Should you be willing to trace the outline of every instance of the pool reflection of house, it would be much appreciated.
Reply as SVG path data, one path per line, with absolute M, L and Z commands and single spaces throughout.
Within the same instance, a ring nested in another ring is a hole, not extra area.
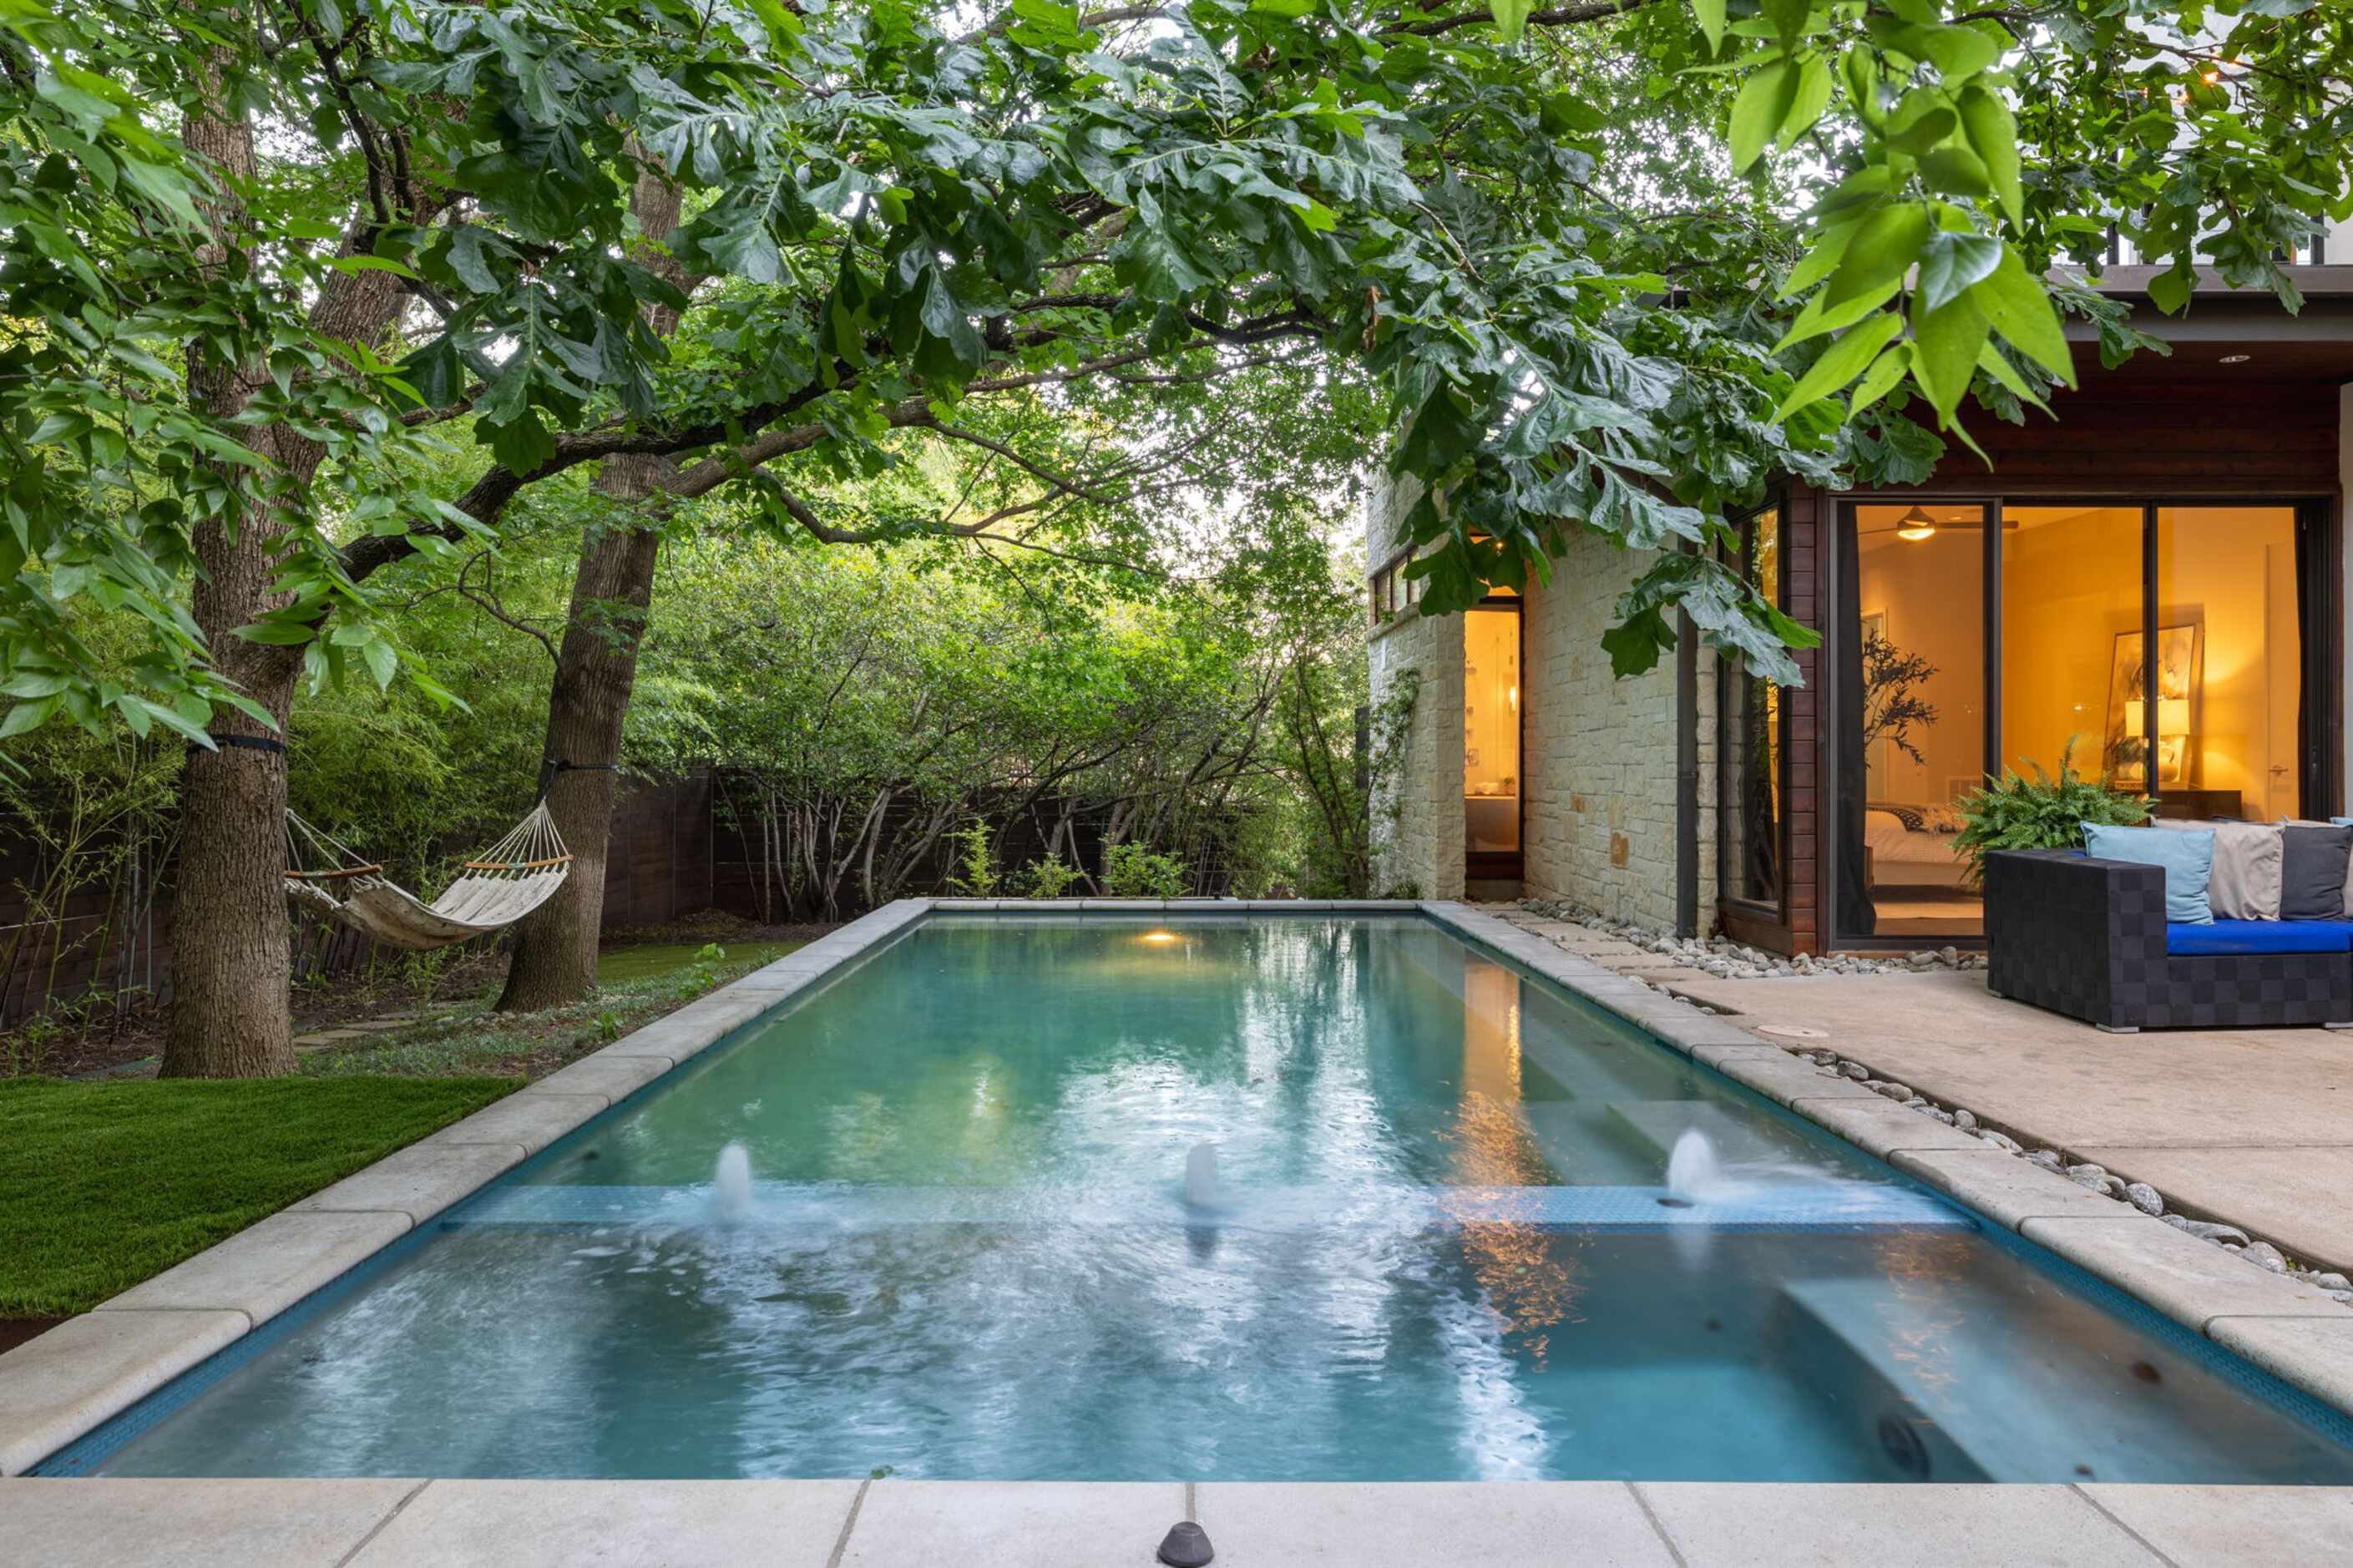
M 1411 668 L 1421 684 L 1384 823 L 1383 877 L 1433 896 L 1543 895 L 1661 928 L 1722 932 L 1786 952 L 1970 943 L 1981 934 L 1980 907 L 1951 853 L 1952 803 L 1991 770 L 2073 762 L 2151 791 L 2168 816 L 2322 816 L 2343 809 L 2346 567 L 2341 515 L 2353 431 L 2353 266 L 2292 268 L 2307 303 L 2292 318 L 2269 296 L 2206 289 L 2182 320 L 2141 311 L 2175 351 L 2103 369 L 2087 327 L 2073 326 L 2082 386 L 2021 428 L 1978 411 L 1969 426 L 1994 458 L 1991 471 L 1957 444 L 1925 485 L 1840 493 L 1792 483 L 1741 525 L 1745 565 L 1824 645 L 1799 656 L 1804 688 L 1777 690 L 1691 644 L 1641 678 L 1614 680 L 1599 638 L 1641 559 L 1601 540 L 1580 539 L 1525 597 L 1500 594 L 1461 617 L 1420 617 L 1395 538 L 1404 492 L 1377 499 L 1368 526 L 1377 699 Z M 2105 286 L 2131 297 L 2147 271 L 2117 267 Z

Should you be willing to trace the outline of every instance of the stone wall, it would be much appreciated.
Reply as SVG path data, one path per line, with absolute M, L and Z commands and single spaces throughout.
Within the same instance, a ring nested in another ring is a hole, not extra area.
M 1599 642 L 1619 595 L 1654 557 L 1596 537 L 1578 537 L 1555 563 L 1549 584 L 1531 585 L 1524 618 L 1525 691 L 1524 835 L 1526 895 L 1560 900 L 1616 919 L 1665 930 L 1674 927 L 1677 703 L 1675 659 L 1672 651 L 1646 674 L 1620 680 Z M 1703 647 L 1698 682 L 1700 928 L 1712 928 L 1715 905 L 1715 656 Z
M 1642 676 L 1618 680 L 1599 643 L 1618 596 L 1650 560 L 1601 539 L 1579 538 L 1556 563 L 1551 583 L 1530 589 L 1524 616 L 1524 803 L 1525 892 L 1647 925 L 1671 930 L 1675 919 L 1676 685 L 1673 655 Z M 1459 897 L 1463 888 L 1462 738 L 1463 659 L 1461 621 L 1455 617 L 1426 619 L 1406 609 L 1369 644 L 1373 698 L 1380 703 L 1408 667 L 1419 670 L 1419 692 L 1400 764 L 1376 811 L 1381 886 L 1411 883 L 1426 897 Z M 1714 929 L 1716 656 L 1703 647 L 1698 685 L 1699 921 L 1702 932 Z M 1367 561 L 1376 568 L 1392 557 L 1410 489 L 1377 491 L 1366 510 Z
M 1464 816 L 1461 796 L 1463 655 L 1461 623 L 1453 617 L 1426 619 L 1409 608 L 1373 633 L 1369 645 L 1371 700 L 1377 710 L 1394 694 L 1406 670 L 1418 673 L 1419 689 L 1402 742 L 1402 755 L 1373 805 L 1377 891 L 1411 889 L 1423 898 L 1458 898 L 1464 885 Z M 1367 505 L 1366 561 L 1373 569 L 1384 564 L 1398 549 L 1398 522 L 1417 494 L 1409 480 L 1403 487 L 1378 487 Z

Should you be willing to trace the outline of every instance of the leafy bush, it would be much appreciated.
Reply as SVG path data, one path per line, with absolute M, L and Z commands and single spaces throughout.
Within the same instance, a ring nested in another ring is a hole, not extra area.
M 1185 867 L 1173 857 L 1147 852 L 1140 844 L 1125 843 L 1113 847 L 1107 856 L 1103 884 L 1106 896 L 1117 898 L 1150 898 L 1171 899 L 1184 896 L 1187 889 Z
M 1026 897 L 1038 900 L 1049 900 L 1062 897 L 1071 885 L 1082 879 L 1080 869 L 1054 855 L 1034 863 L 1027 869 L 1023 886 Z
M 2032 780 L 2006 770 L 2000 780 L 1965 797 L 1957 805 L 1965 826 L 1956 839 L 1956 848 L 1968 853 L 1971 883 L 1981 882 L 1986 853 L 1995 850 L 2083 847 L 2084 824 L 2135 826 L 2148 820 L 2148 804 L 2144 797 L 2115 789 L 2105 774 L 2094 782 L 2074 773 L 2069 764 L 2073 746 L 2071 739 L 2055 778 L 2031 761 Z
M 986 822 L 976 817 L 969 826 L 948 836 L 958 847 L 957 858 L 961 869 L 952 885 L 963 895 L 979 898 L 996 897 L 1000 880 L 990 829 Z

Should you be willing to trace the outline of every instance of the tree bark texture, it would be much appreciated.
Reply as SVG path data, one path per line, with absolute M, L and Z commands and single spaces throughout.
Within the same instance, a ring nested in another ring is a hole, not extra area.
M 677 466 L 670 458 L 628 454 L 606 458 L 594 488 L 612 502 L 609 518 L 585 537 L 551 697 L 543 765 L 551 765 L 546 798 L 550 815 L 574 858 L 566 879 L 554 895 L 521 923 L 498 1011 L 529 1012 L 580 1000 L 593 994 L 610 834 L 617 792 L 622 735 L 659 559 L 659 535 L 639 521 L 649 502 L 658 505 L 669 495 L 661 481 Z M 679 222 L 679 192 L 650 174 L 644 174 L 631 195 L 642 236 L 638 259 L 685 290 L 693 283 L 659 246 Z M 666 338 L 678 325 L 677 312 L 656 305 L 646 310 L 648 325 Z
M 290 932 L 285 900 L 287 765 L 282 742 L 301 667 L 301 649 L 256 644 L 233 634 L 288 600 L 269 591 L 276 573 L 267 552 L 285 525 L 258 508 L 228 528 L 216 519 L 202 523 L 194 538 L 200 566 L 190 605 L 216 669 L 271 715 L 276 730 L 233 708 L 217 710 L 209 730 L 225 742 L 216 752 L 192 748 L 180 786 L 182 831 L 173 903 L 173 1001 L 160 1072 L 163 1077 L 257 1077 L 291 1072 Z M 380 271 L 342 277 L 322 295 L 311 316 L 314 328 L 341 339 L 373 340 L 391 323 L 403 300 L 396 279 Z M 221 363 L 198 351 L 190 357 L 191 399 L 217 420 L 235 416 L 267 377 L 259 365 Z M 248 121 L 196 118 L 185 127 L 188 145 L 240 180 L 251 181 L 257 169 L 252 129 Z M 250 434 L 247 441 L 297 485 L 309 485 L 324 453 L 317 444 L 280 426 Z M 198 250 L 198 266 L 217 270 L 242 239 L 247 216 L 231 201 L 212 209 L 213 239 Z

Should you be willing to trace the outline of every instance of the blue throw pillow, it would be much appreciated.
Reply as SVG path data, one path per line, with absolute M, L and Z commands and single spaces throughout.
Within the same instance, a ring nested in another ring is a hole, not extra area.
M 2084 828 L 2087 851 L 2092 857 L 2160 866 L 2166 872 L 2167 919 L 2169 924 L 2211 924 L 2213 919 L 2208 898 L 2216 837 L 2211 829 L 2173 830 L 2086 824 Z

